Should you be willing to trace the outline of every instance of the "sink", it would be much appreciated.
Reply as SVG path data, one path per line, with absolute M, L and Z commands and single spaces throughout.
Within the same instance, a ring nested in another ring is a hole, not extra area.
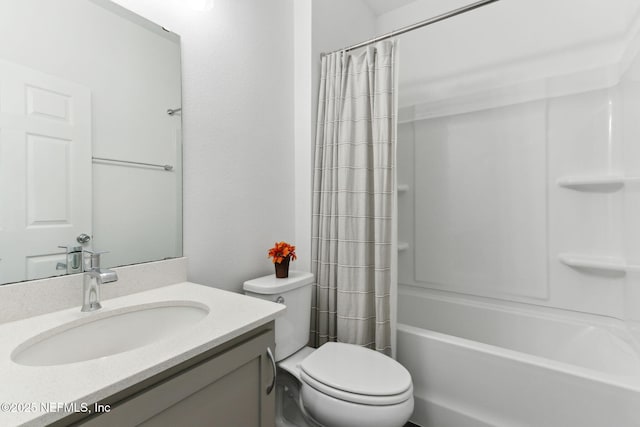
M 186 331 L 193 325 L 207 316 L 209 310 L 206 305 L 190 301 L 169 301 L 160 303 L 132 306 L 109 312 L 100 312 L 44 332 L 29 339 L 18 346 L 11 354 L 11 359 L 17 364 L 31 366 L 44 366 L 61 365 L 91 360 L 114 355 L 145 346 Z

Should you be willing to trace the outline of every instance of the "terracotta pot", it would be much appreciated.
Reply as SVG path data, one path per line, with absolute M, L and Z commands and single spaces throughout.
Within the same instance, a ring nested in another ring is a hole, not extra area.
M 288 256 L 283 259 L 281 263 L 274 263 L 275 269 L 276 278 L 288 278 L 289 268 L 290 256 Z

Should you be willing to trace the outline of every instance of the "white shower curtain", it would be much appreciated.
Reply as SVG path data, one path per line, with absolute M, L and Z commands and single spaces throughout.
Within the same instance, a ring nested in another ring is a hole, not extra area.
M 394 205 L 396 134 L 396 42 L 384 41 L 354 52 L 339 52 L 323 56 L 316 134 L 313 207 L 312 268 L 318 282 L 314 289 L 312 306 L 311 345 L 319 346 L 330 340 L 362 345 L 391 355 L 391 279 Z

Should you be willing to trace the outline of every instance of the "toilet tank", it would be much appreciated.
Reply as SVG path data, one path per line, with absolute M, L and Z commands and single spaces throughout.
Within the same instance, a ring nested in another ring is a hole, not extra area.
M 246 295 L 285 304 L 287 308 L 283 315 L 276 319 L 275 328 L 275 340 L 276 344 L 274 358 L 279 361 L 291 355 L 307 344 L 309 337 L 309 332 L 311 309 L 311 295 L 314 278 L 312 273 L 296 271 L 289 271 L 289 278 L 276 278 L 274 274 L 254 279 L 244 282 L 243 288 Z

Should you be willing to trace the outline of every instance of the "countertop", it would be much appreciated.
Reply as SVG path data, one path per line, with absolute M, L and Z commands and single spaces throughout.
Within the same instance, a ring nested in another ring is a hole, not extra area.
M 192 283 L 186 282 L 103 301 L 101 310 L 93 313 L 81 313 L 80 306 L 0 325 L 0 376 L 2 383 L 0 390 L 0 426 L 22 425 L 33 426 L 43 426 L 67 416 L 65 411 L 45 412 L 40 410 L 41 403 L 80 403 L 92 404 L 166 370 L 273 320 L 285 310 L 285 306 L 267 301 Z M 210 311 L 204 318 L 186 330 L 145 346 L 121 353 L 97 359 L 63 365 L 38 367 L 18 365 L 11 360 L 11 352 L 27 339 L 61 325 L 99 314 L 101 318 L 113 310 L 120 310 L 127 306 L 154 303 L 163 301 L 195 301 L 208 306 Z M 27 411 L 16 411 L 18 404 L 27 407 Z

